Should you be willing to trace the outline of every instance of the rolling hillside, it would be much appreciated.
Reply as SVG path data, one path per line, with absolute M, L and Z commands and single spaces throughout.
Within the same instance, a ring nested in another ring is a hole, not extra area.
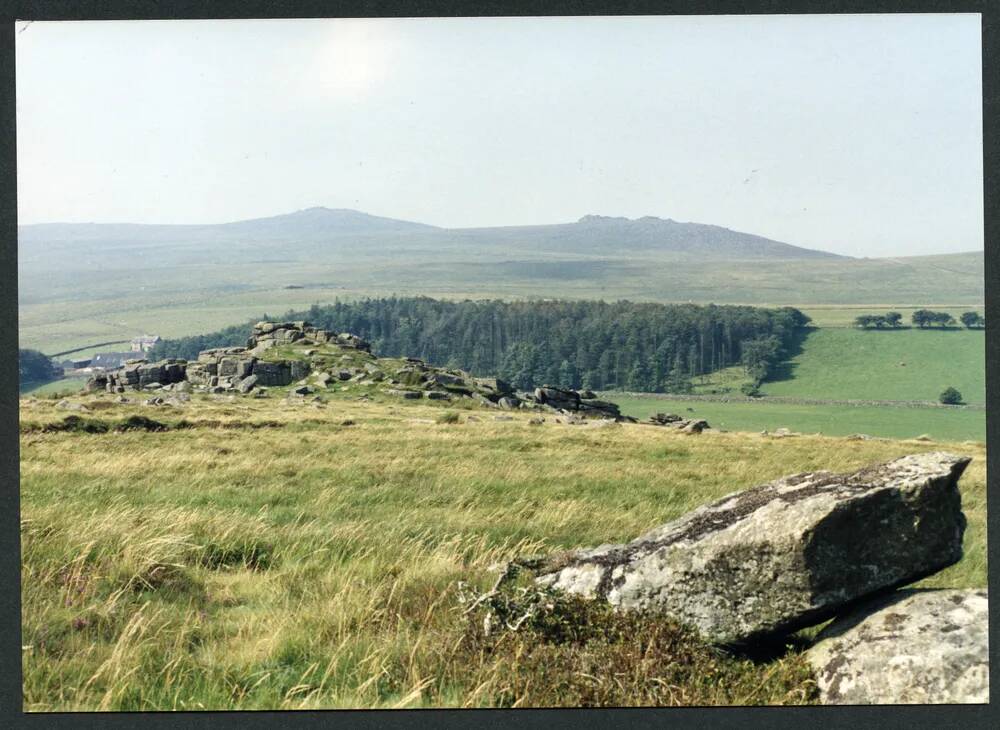
M 281 216 L 216 225 L 162 226 L 83 224 L 43 224 L 19 229 L 19 329 L 22 347 L 59 350 L 151 331 L 170 337 L 206 331 L 270 313 L 364 295 L 419 294 L 444 298 L 558 298 L 777 305 L 838 304 L 977 304 L 983 302 L 983 253 L 892 259 L 852 259 L 714 226 L 647 217 L 634 220 L 586 216 L 573 224 L 449 230 L 346 210 L 315 208 Z

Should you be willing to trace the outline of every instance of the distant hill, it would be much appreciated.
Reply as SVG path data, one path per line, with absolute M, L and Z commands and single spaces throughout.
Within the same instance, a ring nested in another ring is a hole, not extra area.
M 585 215 L 574 223 L 547 225 L 488 228 L 453 229 L 448 234 L 465 239 L 469 244 L 488 248 L 491 244 L 512 243 L 518 248 L 548 252 L 614 255 L 624 252 L 651 252 L 696 255 L 704 258 L 781 259 L 822 258 L 847 258 L 833 253 L 800 247 L 766 238 L 713 225 L 682 222 L 650 216 L 633 219 L 595 215 Z
M 59 223 L 25 225 L 19 227 L 19 243 L 54 241 L 130 240 L 138 244 L 144 241 L 193 240 L 206 241 L 238 238 L 293 240 L 300 237 L 313 238 L 326 235 L 336 236 L 377 233 L 392 233 L 439 230 L 433 226 L 371 215 L 354 210 L 315 207 L 286 214 L 219 224 L 196 224 L 180 225 L 158 224 L 139 224 Z
M 587 215 L 574 222 L 560 224 L 451 229 L 341 209 L 311 208 L 283 215 L 213 225 L 55 224 L 26 225 L 19 228 L 19 330 L 22 346 L 55 351 L 152 332 L 168 337 L 207 331 L 268 312 L 275 314 L 341 298 L 371 295 L 426 295 L 441 298 L 553 298 L 778 305 L 834 304 L 953 305 L 982 303 L 984 295 L 983 252 L 919 257 L 861 259 L 835 255 L 716 226 L 647 216 L 633 219 Z
M 101 224 L 38 224 L 19 227 L 20 244 L 84 241 L 135 245 L 170 242 L 200 246 L 238 241 L 245 244 L 280 241 L 304 243 L 326 242 L 331 249 L 362 237 L 367 245 L 454 251 L 463 250 L 471 254 L 507 249 L 541 252 L 614 255 L 630 251 L 650 251 L 713 258 L 844 258 L 835 254 L 801 247 L 713 225 L 686 223 L 649 216 L 633 219 L 586 215 L 574 223 L 501 227 L 445 229 L 425 224 L 371 215 L 353 210 L 316 207 L 287 214 L 221 224 L 185 225 Z

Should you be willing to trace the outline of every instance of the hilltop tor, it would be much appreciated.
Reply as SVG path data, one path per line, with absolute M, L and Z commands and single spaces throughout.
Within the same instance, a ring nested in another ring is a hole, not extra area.
M 289 397 L 304 397 L 334 390 L 354 390 L 359 393 L 380 393 L 404 399 L 473 400 L 485 407 L 508 410 L 521 409 L 559 412 L 581 417 L 626 420 L 616 404 L 598 399 L 595 393 L 545 385 L 530 392 L 518 392 L 503 379 L 474 377 L 464 370 L 434 367 L 417 358 L 379 358 L 372 354 L 369 342 L 351 333 L 334 333 L 302 321 L 290 322 L 260 322 L 255 325 L 245 347 L 214 348 L 200 352 L 196 360 L 169 359 L 153 362 L 143 359 L 130 360 L 120 369 L 94 375 L 88 382 L 87 389 L 119 393 L 134 391 L 228 393 L 267 398 L 269 389 L 287 393 Z

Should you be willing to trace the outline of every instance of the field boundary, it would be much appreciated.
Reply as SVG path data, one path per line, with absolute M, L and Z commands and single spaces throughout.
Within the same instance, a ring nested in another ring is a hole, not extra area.
M 119 340 L 103 342 L 88 345 L 47 355 L 48 358 L 53 358 L 94 348 L 117 344 L 122 344 L 130 342 L 131 340 L 126 339 L 124 340 Z

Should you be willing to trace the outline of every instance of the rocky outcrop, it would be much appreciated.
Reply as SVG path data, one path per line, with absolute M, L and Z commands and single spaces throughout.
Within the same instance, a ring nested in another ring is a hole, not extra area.
M 147 390 L 158 389 L 164 386 L 185 381 L 187 361 L 178 359 L 169 359 L 151 363 L 143 359 L 129 360 L 123 368 L 105 373 L 96 374 L 87 381 L 86 389 L 91 391 L 98 390 L 121 393 L 127 389 L 138 390 Z
M 989 703 L 987 591 L 954 590 L 906 591 L 895 592 L 864 604 L 833 622 L 820 633 L 815 644 L 805 655 L 815 672 L 821 701 L 826 704 L 882 704 Z
M 706 420 L 702 419 L 687 419 L 675 414 L 663 413 L 657 413 L 649 418 L 647 422 L 652 425 L 667 427 L 672 428 L 688 433 L 701 433 L 703 430 L 711 428 Z
M 659 527 L 629 543 L 574 551 L 537 563 L 538 584 L 608 602 L 623 609 L 660 608 L 700 630 L 707 640 L 719 644 L 739 644 L 784 633 L 825 620 L 859 598 L 915 581 L 960 560 L 965 523 L 957 482 L 971 459 L 939 452 L 907 456 L 848 474 L 814 472 L 785 477 L 724 498 Z
M 247 342 L 247 350 L 255 350 L 259 354 L 276 345 L 296 343 L 303 345 L 329 343 L 369 352 L 371 348 L 369 343 L 358 336 L 348 333 L 335 333 L 316 327 L 305 321 L 294 322 L 259 322 L 253 326 L 252 333 Z
M 184 382 L 193 390 L 203 392 L 253 394 L 261 388 L 295 386 L 326 390 L 381 384 L 386 394 L 403 398 L 445 401 L 469 397 L 490 408 L 572 413 L 584 416 L 624 420 L 615 404 L 597 399 L 594 393 L 543 386 L 530 393 L 517 393 L 513 386 L 499 378 L 478 378 L 463 370 L 434 367 L 415 357 L 379 359 L 373 356 L 369 342 L 351 333 L 333 333 L 302 321 L 290 322 L 259 322 L 255 324 L 245 346 L 216 348 L 201 351 L 195 361 L 168 360 L 157 363 L 130 361 L 123 369 L 93 376 L 88 386 L 91 390 L 102 389 L 121 393 L 127 389 L 153 390 Z
M 612 402 L 599 400 L 592 391 L 578 391 L 545 385 L 529 393 L 521 394 L 520 400 L 526 403 L 546 407 L 546 409 L 564 413 L 579 413 L 583 415 L 617 419 L 621 417 L 619 407 Z

